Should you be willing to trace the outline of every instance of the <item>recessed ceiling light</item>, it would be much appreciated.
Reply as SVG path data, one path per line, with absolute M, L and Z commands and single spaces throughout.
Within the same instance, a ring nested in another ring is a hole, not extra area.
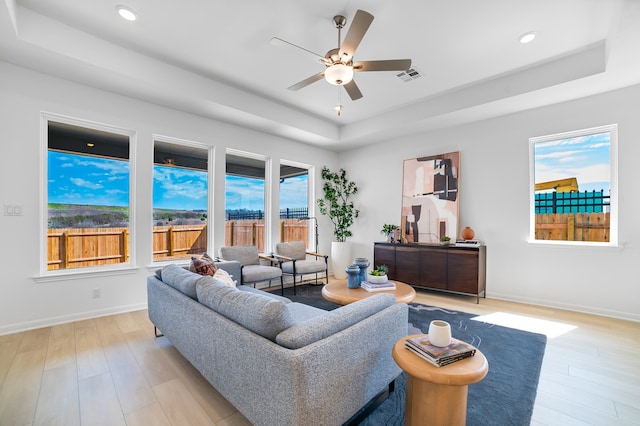
M 116 9 L 119 15 L 124 19 L 132 22 L 137 20 L 137 13 L 132 9 L 126 6 L 122 5 L 118 5 L 117 4 Z
M 536 33 L 532 31 L 530 32 L 528 32 L 520 36 L 519 39 L 520 43 L 525 44 L 532 42 L 536 37 Z

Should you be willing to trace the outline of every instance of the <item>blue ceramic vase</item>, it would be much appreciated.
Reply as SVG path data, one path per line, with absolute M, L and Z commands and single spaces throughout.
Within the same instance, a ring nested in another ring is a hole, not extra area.
M 359 284 L 367 280 L 367 270 L 370 265 L 370 262 L 365 258 L 355 258 L 353 262 L 353 264 L 359 267 L 360 268 L 359 277 Z
M 360 286 L 359 273 L 360 275 L 360 269 L 357 265 L 353 265 L 353 264 L 346 267 L 345 271 L 348 276 L 347 287 L 351 289 L 359 288 Z

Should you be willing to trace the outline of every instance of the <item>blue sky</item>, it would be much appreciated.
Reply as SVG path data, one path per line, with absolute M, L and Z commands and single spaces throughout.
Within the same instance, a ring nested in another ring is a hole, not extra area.
M 128 206 L 129 190 L 129 163 L 124 161 L 49 151 L 48 156 L 48 195 L 50 203 L 101 205 L 112 206 Z M 153 190 L 153 208 L 199 210 L 207 210 L 207 172 L 158 165 L 154 165 Z M 228 176 L 226 180 L 226 189 L 227 209 L 235 209 L 264 210 L 264 184 L 263 180 Z M 300 176 L 285 180 L 281 185 L 281 208 L 307 207 L 307 176 Z
M 125 161 L 104 159 L 95 157 L 49 151 L 48 156 L 48 203 L 55 203 L 117 206 L 128 206 L 129 190 L 129 163 Z
M 546 142 L 537 142 L 534 147 L 535 161 L 535 182 L 538 183 L 572 177 L 576 177 L 580 191 L 604 190 L 608 195 L 610 187 L 610 134 L 606 132 L 597 134 L 569 138 Z

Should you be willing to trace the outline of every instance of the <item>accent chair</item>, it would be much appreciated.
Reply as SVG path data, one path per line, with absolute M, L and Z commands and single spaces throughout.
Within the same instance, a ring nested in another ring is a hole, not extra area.
M 315 284 L 318 284 L 318 274 L 323 272 L 326 283 L 328 283 L 328 256 L 323 254 L 307 251 L 305 245 L 304 241 L 294 241 L 290 242 L 281 242 L 276 244 L 274 256 L 282 261 L 280 266 L 284 274 L 293 276 L 293 284 L 294 296 L 296 293 L 296 277 L 300 276 L 301 283 L 303 275 L 311 274 L 315 274 Z M 308 256 L 312 256 L 316 259 L 308 259 Z
M 220 248 L 219 253 L 221 260 L 228 261 L 237 261 L 242 264 L 241 273 L 241 285 L 253 284 L 254 288 L 256 283 L 260 282 L 269 281 L 269 286 L 273 279 L 280 278 L 281 293 L 284 294 L 283 272 L 280 266 L 281 260 L 258 253 L 257 247 L 250 245 L 243 245 L 239 246 L 225 246 Z M 266 264 L 261 263 L 261 260 L 270 263 Z

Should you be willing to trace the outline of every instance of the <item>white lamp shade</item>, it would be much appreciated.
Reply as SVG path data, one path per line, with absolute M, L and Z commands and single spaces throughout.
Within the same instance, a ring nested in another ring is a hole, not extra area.
M 352 67 L 340 63 L 332 65 L 325 70 L 324 76 L 327 82 L 334 85 L 344 85 L 352 81 L 354 72 Z

